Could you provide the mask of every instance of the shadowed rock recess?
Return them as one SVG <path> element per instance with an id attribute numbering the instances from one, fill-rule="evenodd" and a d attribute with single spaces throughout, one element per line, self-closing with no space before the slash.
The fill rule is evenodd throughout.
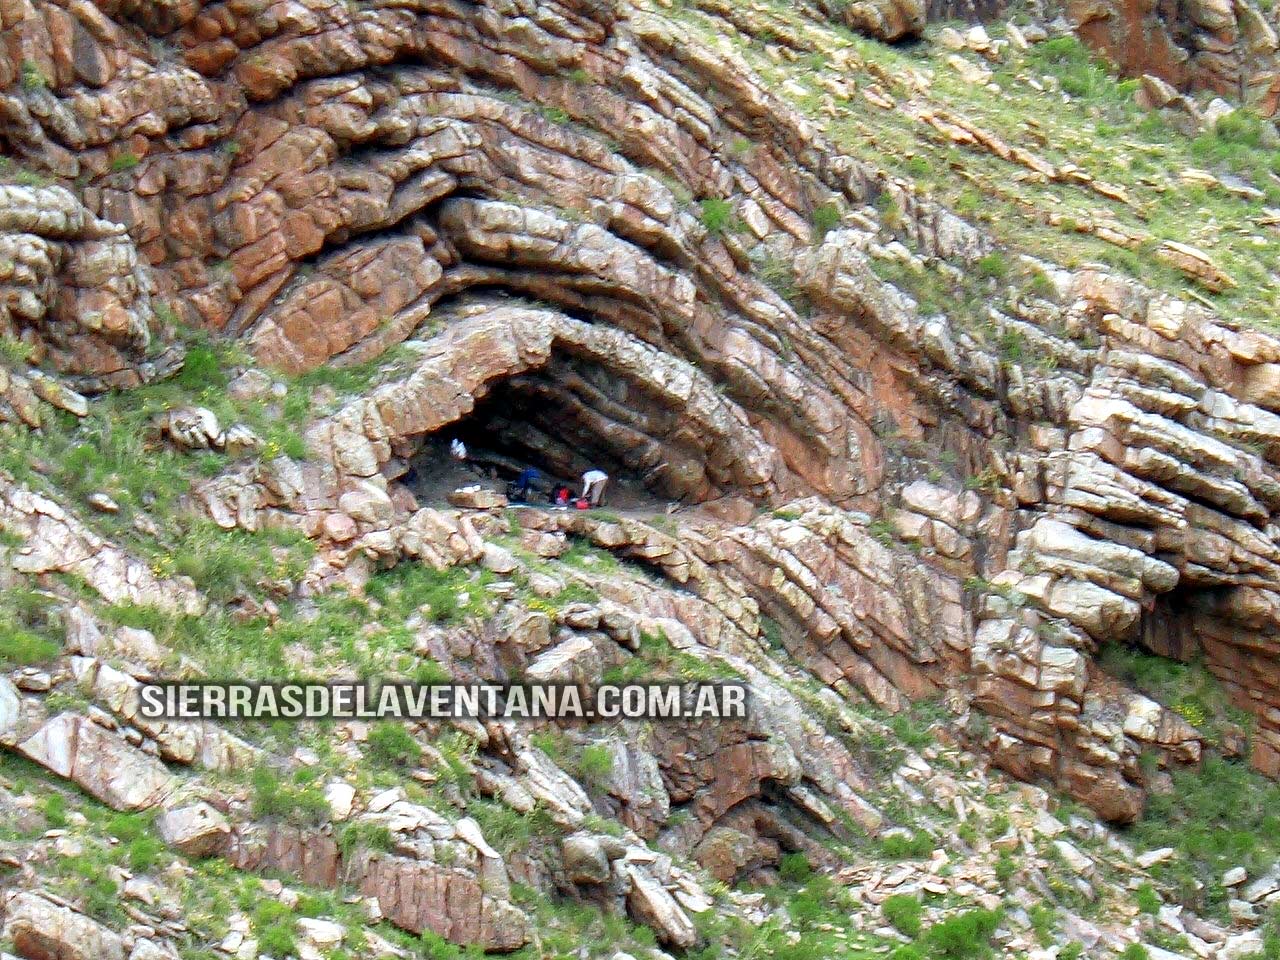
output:
<path id="1" fill-rule="evenodd" d="M 1137 136 L 1155 121 L 1107 130 L 1089 94 L 1044 75 L 1067 51 L 1124 103 L 1183 110 L 1167 135 L 1208 167 L 1243 155 L 1207 152 L 1241 123 L 1259 156 L 1276 149 L 1277 15 L 1249 4 L 1087 5 L 1019 13 L 1006 29 L 925 27 L 943 16 L 1014 17 L 999 4 L 574 0 L 0 0 L 0 633 L 0 949 L 28 959 L 454 956 L 459 945 L 525 956 L 842 956 L 1054 958 L 1075 942 L 1091 956 L 1245 958 L 1280 944 L 1274 817 L 1241 829 L 1256 847 L 1182 848 L 1143 816 L 1150 803 L 1174 827 L 1180 789 L 1216 776 L 1253 791 L 1231 815 L 1274 815 L 1280 737 L 1280 340 L 1249 322 L 1276 308 L 1280 164 L 1227 172 L 1133 164 L 1133 182 L 1116 185 L 1051 151 L 1039 117 L 964 116 L 937 79 L 957 73 L 978 97 L 1011 82 L 1081 122 L 1077 143 Z M 234 677 L 573 682 L 740 679 L 750 687 L 750 717 L 731 721 L 218 723 L 147 720 L 139 711 L 144 681 Z M 527 464 L 571 483 L 592 466 L 610 473 L 618 503 L 599 510 L 508 509 L 500 479 Z M 1129 73 L 1152 75 L 1121 86 L 1080 51 L 1071 29 Z M 443 465 L 453 436 L 464 437 L 494 474 Z M 1170 224 L 1160 195 L 1200 189 L 1205 207 Z M 1025 222 L 1083 248 L 1017 242 Z M 947 923 L 963 925 L 978 954 L 947 952 Z M 944 186 L 949 176 L 976 196 L 961 215 Z M 1228 256 L 1203 240 L 1204 225 L 1232 238 Z M 1053 195 L 1041 207 L 1008 198 L 1023 188 Z M 1236 98 L 1201 110 L 1200 89 Z"/>

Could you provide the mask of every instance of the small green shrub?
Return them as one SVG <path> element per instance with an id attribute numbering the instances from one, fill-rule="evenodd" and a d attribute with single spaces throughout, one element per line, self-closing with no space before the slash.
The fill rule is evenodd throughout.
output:
<path id="1" fill-rule="evenodd" d="M 979 275 L 984 278 L 1004 279 L 1008 273 L 1008 267 L 1003 254 L 999 251 L 993 251 L 978 259 L 976 265 Z"/>
<path id="2" fill-rule="evenodd" d="M 1262 148 L 1265 135 L 1264 129 L 1267 121 L 1255 113 L 1247 109 L 1237 109 L 1219 118 L 1215 123 L 1214 134 L 1221 140 L 1229 143 L 1252 148 Z"/>
<path id="3" fill-rule="evenodd" d="M 895 894 L 884 901 L 881 907 L 882 912 L 887 922 L 901 933 L 914 939 L 921 932 L 923 905 L 917 896 L 906 894 Z"/>
<path id="4" fill-rule="evenodd" d="M 445 571 L 437 571 L 424 564 L 400 564 L 393 568 L 372 578 L 367 587 L 367 594 L 388 608 L 390 614 L 420 612 L 436 623 L 455 623 L 483 611 L 487 595 L 485 588 L 494 578 L 488 571 L 474 580 L 464 568 L 455 567 Z"/>
<path id="5" fill-rule="evenodd" d="M 30 60 L 24 60 L 20 65 L 21 84 L 24 90 L 32 92 L 46 89 L 50 84 L 49 78 L 44 75 L 38 64 Z"/>
<path id="6" fill-rule="evenodd" d="M 1120 86 L 1102 62 L 1097 59 L 1075 35 L 1069 35 L 1052 39 L 1036 45 L 1028 53 L 1027 58 L 1029 65 L 1057 77 L 1063 91 L 1073 97 L 1095 100 L 1112 101 L 1125 98 Z"/>
<path id="7" fill-rule="evenodd" d="M 287 957 L 296 953 L 296 937 L 293 928 L 285 923 L 274 923 L 257 930 L 259 952 L 274 957 Z"/>
<path id="8" fill-rule="evenodd" d="M 1002 852 L 997 860 L 994 868 L 997 879 L 1002 882 L 1006 882 L 1017 872 L 1017 863 L 1011 855 L 1007 852 Z"/>
<path id="9" fill-rule="evenodd" d="M 390 832 L 386 826 L 364 822 L 357 822 L 346 825 L 338 835 L 338 847 L 343 856 L 347 857 L 360 849 L 383 851 L 389 850 L 393 844 Z"/>
<path id="10" fill-rule="evenodd" d="M 149 833 L 149 818 L 135 813 L 121 813 L 113 816 L 107 821 L 106 828 L 108 833 L 121 841 L 119 853 L 128 864 L 130 869 L 136 872 L 146 872 L 159 862 L 166 849 L 163 843 L 157 838 Z"/>
<path id="11" fill-rule="evenodd" d="M 281 820 L 304 826 L 313 826 L 324 822 L 329 817 L 329 808 L 322 791 L 314 785 L 303 786 L 285 781 L 269 767 L 264 765 L 256 768 L 251 776 L 253 816 L 260 819 Z"/>
<path id="12" fill-rule="evenodd" d="M 1139 943 L 1130 944 L 1119 954 L 1120 960 L 1148 960 L 1149 954 L 1143 945 Z"/>
<path id="13" fill-rule="evenodd" d="M 182 368 L 177 378 L 178 384 L 187 390 L 198 393 L 208 388 L 219 390 L 226 387 L 229 380 L 215 351 L 208 346 L 196 346 L 189 349 L 185 357 Z"/>
<path id="14" fill-rule="evenodd" d="M 800 890 L 795 893 L 787 902 L 787 911 L 795 928 L 802 932 L 812 931 L 830 922 L 832 899 L 834 895 L 834 884 L 828 876 L 820 874 L 813 874 Z"/>
<path id="15" fill-rule="evenodd" d="M 66 802 L 63 794 L 54 792 L 49 794 L 40 801 L 40 810 L 50 828 L 61 829 L 67 827 Z"/>
<path id="16" fill-rule="evenodd" d="M 923 178 L 932 174 L 932 166 L 929 160 L 923 156 L 917 155 L 907 159 L 904 164 L 908 173 L 917 178 Z"/>
<path id="17" fill-rule="evenodd" d="M 147 820 L 138 814 L 130 813 L 120 813 L 113 816 L 107 821 L 106 830 L 112 836 L 125 842 L 131 841 L 146 834 L 148 825 Z"/>
<path id="18" fill-rule="evenodd" d="M 122 915 L 119 908 L 119 888 L 115 881 L 108 876 L 100 865 L 87 857 L 83 857 L 74 866 L 74 870 L 83 880 L 79 887 L 88 915 L 109 922 Z"/>
<path id="19" fill-rule="evenodd" d="M 921 750 L 935 741 L 931 729 L 939 716 L 939 706 L 936 701 L 922 700 L 912 704 L 909 708 L 891 716 L 887 722 L 900 743 L 914 750 Z"/>
<path id="20" fill-rule="evenodd" d="M 135 872 L 146 872 L 156 866 L 162 859 L 166 853 L 167 848 L 157 837 L 149 835 L 141 835 L 130 841 L 125 847 L 125 857 L 130 869 Z"/>
<path id="21" fill-rule="evenodd" d="M 820 243 L 827 233 L 837 228 L 841 221 L 841 214 L 839 208 L 834 203 L 827 203 L 814 208 L 812 218 L 812 240 L 815 244 Z"/>
<path id="22" fill-rule="evenodd" d="M 784 854 L 781 858 L 779 864 L 779 877 L 785 883 L 797 884 L 802 883 L 809 879 L 813 873 L 812 867 L 807 856 L 803 852 L 797 851 Z"/>
<path id="23" fill-rule="evenodd" d="M 419 950 L 421 955 L 429 960 L 458 960 L 464 955 L 461 949 L 430 929 L 424 929 L 420 936 Z"/>
<path id="24" fill-rule="evenodd" d="M 930 927 L 925 933 L 922 941 L 928 955 L 939 960 L 967 960 L 988 956 L 991 951 L 991 938 L 998 926 L 1001 916 L 999 912 L 980 909 L 974 909 L 948 918 Z"/>
<path id="25" fill-rule="evenodd" d="M 315 918 L 336 914 L 337 908 L 333 895 L 327 892 L 307 893 L 300 896 L 294 909 L 297 914 L 304 917 Z"/>
<path id="26" fill-rule="evenodd" d="M 739 229 L 739 225 L 730 202 L 724 199 L 711 197 L 703 199 L 700 203 L 700 220 L 710 235 L 720 235 L 726 232 L 735 232 Z"/>
<path id="27" fill-rule="evenodd" d="M 498 801 L 479 799 L 468 803 L 468 812 L 478 822 L 487 841 L 500 851 L 505 852 L 527 849 L 534 838 L 552 835 L 557 828 L 544 807 L 539 804 L 532 812 L 522 813 Z"/>
<path id="28" fill-rule="evenodd" d="M 27 666 L 47 662 L 55 658 L 61 649 L 57 642 L 22 629 L 3 630 L 0 626 L 0 662 L 17 666 Z"/>
<path id="29" fill-rule="evenodd" d="M 413 682 L 420 685 L 426 686 L 444 684 L 449 682 L 451 678 L 447 670 L 434 659 L 424 658 L 413 669 Z"/>
<path id="30" fill-rule="evenodd" d="M 1031 925 L 1041 946 L 1046 947 L 1052 944 L 1057 923 L 1057 913 L 1052 907 L 1042 904 L 1036 904 L 1031 907 L 1028 914 Z"/>
<path id="31" fill-rule="evenodd" d="M 781 625 L 771 617 L 761 615 L 760 620 L 760 629 L 762 637 L 769 648 L 773 650 L 781 650 L 784 646 L 783 635 Z"/>
<path id="32" fill-rule="evenodd" d="M 14 175 L 15 182 L 22 186 L 35 187 L 43 187 L 48 186 L 54 182 L 51 178 L 28 169 L 19 169 Z"/>
<path id="33" fill-rule="evenodd" d="M 1135 901 L 1140 912 L 1148 914 L 1157 914 L 1161 905 L 1161 899 L 1150 882 L 1140 885 L 1135 892 Z"/>
<path id="34" fill-rule="evenodd" d="M 392 721 L 380 721 L 370 729 L 366 746 L 368 755 L 375 764 L 385 767 L 408 767 L 416 763 L 421 757 L 422 748 L 404 726 Z"/>
<path id="35" fill-rule="evenodd" d="M 594 744 L 584 747 L 577 761 L 577 771 L 583 780 L 590 784 L 599 785 L 606 783 L 613 770 L 614 759 L 612 750 L 606 744 Z"/>
<path id="36" fill-rule="evenodd" d="M 122 172 L 131 170 L 138 166 L 140 162 L 140 158 L 134 153 L 130 152 L 126 152 L 117 155 L 111 159 L 110 168 L 113 172 Z"/>
<path id="37" fill-rule="evenodd" d="M 896 833 L 881 838 L 880 845 L 881 852 L 884 857 L 897 860 L 908 859 L 922 859 L 931 855 L 936 846 L 933 838 L 923 831 L 914 831 L 908 836 Z"/>
<path id="38" fill-rule="evenodd" d="M 0 336 L 0 356 L 16 367 L 21 367 L 29 362 L 33 354 L 33 347 L 28 343 L 12 336 Z"/>

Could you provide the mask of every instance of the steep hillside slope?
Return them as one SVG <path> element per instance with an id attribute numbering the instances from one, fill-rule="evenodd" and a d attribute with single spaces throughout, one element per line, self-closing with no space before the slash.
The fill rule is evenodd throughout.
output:
<path id="1" fill-rule="evenodd" d="M 1275 15 L 1239 2 L 1224 22 L 1143 12 L 1190 52 L 1178 76 L 1119 81 L 1059 22 L 1017 11 L 989 29 L 930 25 L 917 5 L 348 0 L 108 2 L 0 2 L 0 333 L 0 529 L 4 947 L 23 957 L 450 956 L 461 947 L 536 955 L 862 956 L 1092 955 L 1161 950 L 1231 959 L 1277 949 L 1280 740 L 1280 340 L 1266 332 L 1280 300 L 1280 143 L 1267 101 Z M 741 681 L 752 695 L 747 721 L 687 723 L 159 723 L 139 713 L 138 684 L 154 678 Z M 579 512 L 507 505 L 500 482 L 524 464 L 569 481 L 596 465 L 612 476 L 614 509 Z M 451 438 L 464 438 L 489 474 L 444 465 Z M 1092 18 L 1067 10 L 1087 41 L 1112 49 Z M 1234 83 L 1249 108 L 1208 100 Z"/>

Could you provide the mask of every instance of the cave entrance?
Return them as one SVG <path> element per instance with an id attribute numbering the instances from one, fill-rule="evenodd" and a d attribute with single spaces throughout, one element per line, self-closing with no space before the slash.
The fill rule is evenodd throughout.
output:
<path id="1" fill-rule="evenodd" d="M 666 512 L 672 501 L 693 502 L 692 490 L 706 486 L 705 470 L 699 458 L 680 443 L 681 411 L 658 408 L 646 393 L 606 369 L 557 354 L 544 366 L 498 382 L 469 415 L 424 440 L 408 462 L 408 471 L 401 479 L 424 505 L 443 503 L 452 489 L 478 483 L 503 493 L 527 466 L 540 473 L 539 491 L 528 499 L 532 505 L 548 505 L 551 486 L 563 482 L 576 498 L 582 491 L 582 474 L 594 468 L 610 475 L 602 507 L 612 512 L 649 516 Z M 468 462 L 462 465 L 450 456 L 449 445 L 455 437 L 467 446 Z"/>

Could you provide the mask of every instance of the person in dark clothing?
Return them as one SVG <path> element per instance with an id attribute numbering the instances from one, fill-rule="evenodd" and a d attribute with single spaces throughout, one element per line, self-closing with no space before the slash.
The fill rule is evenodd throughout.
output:
<path id="1" fill-rule="evenodd" d="M 531 491 L 536 492 L 536 487 L 541 478 L 540 472 L 531 467 L 526 467 L 519 474 L 514 485 L 514 499 L 518 502 L 524 502 L 528 500 Z"/>

